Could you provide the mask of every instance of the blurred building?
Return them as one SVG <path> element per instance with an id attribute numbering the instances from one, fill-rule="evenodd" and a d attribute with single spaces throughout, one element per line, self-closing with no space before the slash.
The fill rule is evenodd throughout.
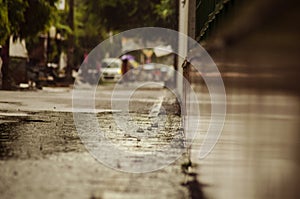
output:
<path id="1" fill-rule="evenodd" d="M 10 61 L 10 65 L 9 69 L 11 72 L 11 78 L 15 85 L 19 85 L 21 83 L 27 82 L 27 75 L 26 64 L 28 60 L 28 52 L 26 46 L 25 40 L 24 39 L 16 38 L 14 39 L 11 35 L 10 40 L 10 42 L 9 47 L 10 45 L 9 51 Z"/>

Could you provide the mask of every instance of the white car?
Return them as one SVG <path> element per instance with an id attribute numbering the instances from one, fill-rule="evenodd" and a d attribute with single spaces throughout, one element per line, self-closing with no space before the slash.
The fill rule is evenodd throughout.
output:
<path id="1" fill-rule="evenodd" d="M 120 59 L 116 58 L 106 58 L 102 60 L 101 66 L 101 70 L 102 74 L 101 75 L 101 80 L 104 82 L 114 82 L 118 81 L 121 77 L 121 68 L 122 62 Z"/>

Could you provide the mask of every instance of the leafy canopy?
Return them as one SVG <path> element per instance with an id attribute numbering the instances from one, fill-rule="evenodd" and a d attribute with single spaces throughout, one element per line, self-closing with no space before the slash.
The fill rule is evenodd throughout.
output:
<path id="1" fill-rule="evenodd" d="M 106 1 L 98 0 L 78 0 L 76 3 L 76 11 L 75 16 L 76 30 L 75 30 L 81 46 L 90 42 L 95 44 L 109 36 L 107 33 L 111 31 L 115 33 L 134 28 L 149 26 L 163 27 L 173 29 L 177 29 L 177 20 L 176 11 L 178 2 L 174 0 L 153 0 L 149 1 L 133 0 L 104 0 Z"/>
<path id="2" fill-rule="evenodd" d="M 19 36 L 23 38 L 27 37 L 36 36 L 39 32 L 43 30 L 48 26 L 50 22 L 53 17 L 56 10 L 55 3 L 58 0 L 0 0 L 0 45 L 4 43 L 5 41 L 10 35 Z"/>

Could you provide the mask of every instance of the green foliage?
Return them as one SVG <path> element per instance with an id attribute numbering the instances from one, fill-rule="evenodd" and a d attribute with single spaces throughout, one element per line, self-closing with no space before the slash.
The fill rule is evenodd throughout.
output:
<path id="1" fill-rule="evenodd" d="M 177 29 L 177 20 L 176 11 L 178 2 L 174 0 L 153 0 L 149 1 L 133 0 L 104 0 L 106 1 L 98 0 L 80 0 L 76 1 L 75 24 L 75 32 L 77 39 L 77 44 L 85 48 L 91 48 L 98 44 L 102 40 L 108 37 L 108 32 L 111 31 L 114 33 L 134 28 L 149 26 L 163 27 L 173 29 Z"/>
<path id="2" fill-rule="evenodd" d="M 9 27 L 8 12 L 7 5 L 5 1 L 4 0 L 0 0 L 0 45 L 4 43 L 6 38 L 9 36 L 10 31 Z"/>
<path id="3" fill-rule="evenodd" d="M 75 30 L 74 34 L 77 39 L 77 44 L 91 47 L 92 43 L 98 42 L 108 37 L 108 32 L 112 31 L 115 33 L 134 28 L 148 26 L 156 26 L 176 29 L 177 19 L 176 13 L 177 1 L 171 0 L 153 0 L 149 1 L 133 0 L 75 0 Z M 71 29 L 66 25 L 66 20 L 67 12 L 63 11 L 57 11 L 55 5 L 56 0 L 0 0 L 0 45 L 4 42 L 9 35 L 28 37 L 36 36 L 37 33 L 46 29 L 52 24 L 69 34 L 73 33 Z"/>
<path id="4" fill-rule="evenodd" d="M 36 36 L 37 33 L 44 30 L 50 22 L 52 17 L 56 10 L 54 3 L 57 1 L 55 0 L 0 0 L 0 41 L 3 45 L 3 43 L 10 35 L 19 36 L 23 38 L 28 37 Z"/>
<path id="5" fill-rule="evenodd" d="M 166 25 L 170 27 L 169 28 L 177 29 L 176 24 L 175 27 L 174 28 L 174 23 L 175 25 L 177 21 L 176 10 L 177 5 L 177 1 L 171 0 L 161 0 L 160 4 L 157 4 L 154 11 L 160 18 L 164 20 Z"/>
<path id="6" fill-rule="evenodd" d="M 25 22 L 24 20 L 20 25 L 21 29 L 20 30 L 20 36 L 22 37 L 31 36 L 35 36 L 39 31 L 44 30 L 49 23 L 51 18 L 51 12 L 53 8 L 51 8 L 51 1 L 46 1 L 38 0 L 40 1 L 34 0 L 27 0 L 28 2 L 28 6 L 24 13 Z"/>
<path id="7" fill-rule="evenodd" d="M 120 31 L 129 29 L 134 28 L 146 26 L 156 26 L 172 28 L 174 24 L 168 23 L 172 20 L 165 20 L 168 18 L 177 17 L 171 15 L 176 8 L 174 1 L 168 0 L 153 0 L 149 1 L 131 0 L 112 0 L 110 1 L 98 1 L 98 3 L 93 5 L 93 7 L 89 7 L 91 13 L 98 13 L 98 19 L 100 19 L 99 23 L 103 24 L 109 29 L 116 30 L 120 30 Z"/>

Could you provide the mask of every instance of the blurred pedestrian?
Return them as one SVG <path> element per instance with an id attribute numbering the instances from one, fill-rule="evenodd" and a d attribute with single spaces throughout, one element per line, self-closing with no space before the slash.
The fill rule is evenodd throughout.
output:
<path id="1" fill-rule="evenodd" d="M 125 81 L 125 83 L 128 79 L 126 74 L 130 69 L 129 63 L 127 58 L 121 58 L 122 60 L 121 72 L 122 74 L 122 81 Z"/>

